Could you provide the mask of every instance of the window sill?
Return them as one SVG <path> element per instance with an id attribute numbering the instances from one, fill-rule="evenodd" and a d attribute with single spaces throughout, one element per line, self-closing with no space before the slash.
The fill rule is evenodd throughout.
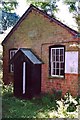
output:
<path id="1" fill-rule="evenodd" d="M 63 77 L 57 76 L 49 76 L 48 79 L 64 79 L 64 75 Z"/>

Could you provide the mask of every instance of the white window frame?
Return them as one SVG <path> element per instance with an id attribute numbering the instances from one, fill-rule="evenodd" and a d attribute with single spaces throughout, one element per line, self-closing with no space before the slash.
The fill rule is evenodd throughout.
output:
<path id="1" fill-rule="evenodd" d="M 14 72 L 13 67 L 15 65 L 11 64 L 10 65 L 10 71 L 11 73 Z"/>
<path id="2" fill-rule="evenodd" d="M 51 49 L 51 76 L 54 77 L 63 77 L 65 76 L 60 74 L 60 70 L 65 70 L 61 68 L 60 69 L 60 65 L 62 62 L 65 66 L 64 61 L 64 47 L 56 47 L 52 48 Z M 56 50 L 58 49 L 59 51 L 59 61 L 58 62 L 56 61 L 56 57 L 55 58 L 55 61 L 53 61 L 53 55 L 52 50 L 54 49 L 55 51 L 55 56 L 56 56 Z M 63 61 L 60 61 L 60 49 L 63 49 Z M 56 69 L 59 69 L 59 75 L 56 74 Z M 56 63 L 58 63 L 59 63 L 59 68 L 56 68 Z M 55 63 L 55 70 L 53 67 L 53 63 Z M 53 73 L 53 68 L 55 72 L 55 74 L 53 74 Z"/>
<path id="3" fill-rule="evenodd" d="M 17 49 L 15 50 L 16 49 L 11 49 L 10 52 L 10 59 L 12 59 L 12 58 L 18 50 Z M 10 64 L 10 72 L 13 73 L 15 71 L 13 69 L 14 65 L 12 64 Z M 13 51 L 13 55 L 12 57 L 12 53 Z"/>

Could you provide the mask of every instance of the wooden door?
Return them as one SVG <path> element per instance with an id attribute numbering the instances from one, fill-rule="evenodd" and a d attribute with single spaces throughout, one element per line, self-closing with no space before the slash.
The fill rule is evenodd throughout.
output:
<path id="1" fill-rule="evenodd" d="M 14 95 L 18 97 L 21 97 L 22 95 L 22 75 L 23 77 L 22 72 L 23 65 L 21 61 L 14 63 Z"/>
<path id="2" fill-rule="evenodd" d="M 39 95 L 41 91 L 41 65 L 33 65 L 32 78 L 32 82 L 33 92 L 33 96 Z"/>
<path id="3" fill-rule="evenodd" d="M 14 66 L 14 81 L 15 79 L 14 84 L 14 95 L 21 98 L 26 98 L 24 99 L 28 98 L 30 99 L 35 96 L 40 94 L 41 90 L 41 65 L 34 65 L 30 62 L 29 61 L 25 62 L 19 61 L 20 62 L 16 62 Z"/>

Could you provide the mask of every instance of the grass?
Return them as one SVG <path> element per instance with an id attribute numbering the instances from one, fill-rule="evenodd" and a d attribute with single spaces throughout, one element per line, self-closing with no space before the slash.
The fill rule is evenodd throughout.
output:
<path id="1" fill-rule="evenodd" d="M 73 112 L 67 112 L 66 105 L 64 107 L 63 102 L 63 100 L 56 100 L 54 97 L 54 95 L 46 94 L 41 96 L 37 98 L 33 98 L 32 100 L 21 100 L 17 98 L 16 99 L 13 95 L 13 91 L 12 86 L 5 86 L 3 90 L 2 96 L 3 94 L 2 104 L 3 102 L 2 109 L 3 109 L 2 116 L 3 120 L 5 118 L 15 118 L 13 119 L 20 118 L 36 118 L 34 119 L 41 118 L 77 118 L 78 116 L 78 108 Z"/>
<path id="2" fill-rule="evenodd" d="M 47 118 L 49 117 L 48 112 L 53 111 L 51 110 L 56 110 L 57 103 L 55 102 L 51 102 L 54 104 L 51 104 L 50 99 L 47 98 L 48 97 L 38 98 L 34 98 L 31 100 L 20 100 L 14 97 L 12 94 L 8 93 L 9 94 L 5 94 L 3 97 L 3 108 L 2 106 L 3 110 L 3 118 L 13 118 L 14 115 L 14 118 Z M 44 102 L 46 98 L 48 99 L 45 101 L 47 102 Z"/>

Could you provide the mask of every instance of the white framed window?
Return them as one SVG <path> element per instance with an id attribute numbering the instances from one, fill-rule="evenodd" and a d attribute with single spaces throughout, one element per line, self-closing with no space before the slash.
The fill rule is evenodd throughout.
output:
<path id="1" fill-rule="evenodd" d="M 64 77 L 64 65 L 65 67 L 64 62 L 64 47 L 52 47 L 51 50 L 51 58 L 50 56 L 51 60 L 50 64 L 51 62 L 51 76 L 58 77 Z"/>
<path id="2" fill-rule="evenodd" d="M 17 51 L 17 49 L 11 49 L 9 55 L 10 55 L 10 59 L 12 59 L 12 58 L 15 54 Z M 10 72 L 14 72 L 14 64 L 10 64 Z"/>
<path id="3" fill-rule="evenodd" d="M 12 59 L 12 58 L 15 54 L 17 51 L 18 50 L 10 50 L 10 59 Z"/>

